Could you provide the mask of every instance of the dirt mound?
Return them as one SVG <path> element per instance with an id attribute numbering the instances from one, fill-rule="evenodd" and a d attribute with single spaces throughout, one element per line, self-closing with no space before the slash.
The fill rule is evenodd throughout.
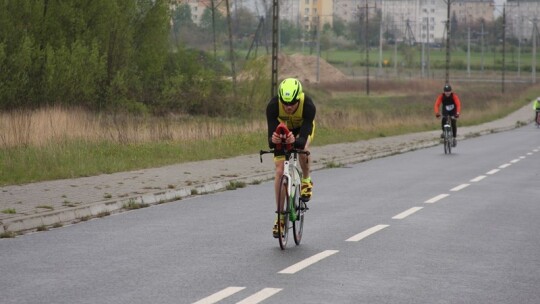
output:
<path id="1" fill-rule="evenodd" d="M 291 55 L 278 55 L 278 77 L 282 79 L 290 77 L 294 77 L 305 83 L 317 83 L 317 70 L 319 70 L 319 82 L 336 82 L 346 80 L 347 76 L 324 60 L 323 58 L 319 58 L 314 55 L 308 55 L 295 54 Z"/>
<path id="2" fill-rule="evenodd" d="M 319 70 L 319 83 L 333 83 L 342 81 L 347 79 L 347 76 L 324 60 L 314 55 L 306 55 L 296 54 L 290 55 L 280 54 L 278 57 L 278 76 L 279 80 L 291 77 L 297 78 L 304 83 L 317 83 L 317 70 Z M 238 76 L 238 80 L 254 79 L 258 75 L 252 70 L 248 70 L 241 72 Z M 270 74 L 271 68 L 271 56 L 267 56 L 266 61 L 267 59 L 267 70 Z"/>

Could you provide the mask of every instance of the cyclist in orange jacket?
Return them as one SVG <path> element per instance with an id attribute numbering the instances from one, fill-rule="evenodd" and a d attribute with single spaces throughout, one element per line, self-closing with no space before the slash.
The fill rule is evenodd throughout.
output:
<path id="1" fill-rule="evenodd" d="M 452 87 L 448 84 L 446 84 L 443 89 L 443 93 L 438 96 L 434 105 L 434 111 L 437 118 L 441 117 L 440 107 L 442 103 L 442 114 L 441 127 L 444 132 L 445 117 L 449 115 L 452 117 L 451 122 L 453 134 L 453 146 L 455 147 L 457 143 L 456 139 L 457 133 L 457 128 L 456 119 L 460 116 L 461 108 L 461 103 L 459 98 L 456 94 L 452 92 Z M 441 138 L 443 138 L 445 134 L 441 134 Z"/>

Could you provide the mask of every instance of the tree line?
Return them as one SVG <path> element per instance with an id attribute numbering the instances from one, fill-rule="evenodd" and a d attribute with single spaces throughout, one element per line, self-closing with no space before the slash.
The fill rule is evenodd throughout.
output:
<path id="1" fill-rule="evenodd" d="M 172 13 L 167 0 L 24 0 L 6 0 L 0 2 L 0 110 L 6 110 L 47 106 L 76 106 L 98 111 L 116 111 L 161 113 L 175 111 L 196 114 L 217 115 L 228 109 L 222 99 L 230 95 L 230 83 L 222 77 L 226 72 L 226 67 L 204 52 L 189 48 L 184 44 L 173 39 L 171 28 Z"/>

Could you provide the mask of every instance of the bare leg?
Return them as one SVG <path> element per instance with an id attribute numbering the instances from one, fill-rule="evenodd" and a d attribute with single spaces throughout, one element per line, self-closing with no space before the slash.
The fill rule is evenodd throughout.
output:
<path id="1" fill-rule="evenodd" d="M 299 158 L 300 162 L 300 166 L 302 170 L 302 178 L 306 179 L 310 177 L 310 170 L 311 156 L 309 155 L 304 154 L 300 154 Z M 310 142 L 309 139 L 304 147 L 304 151 L 308 151 L 309 153 L 309 146 Z"/>

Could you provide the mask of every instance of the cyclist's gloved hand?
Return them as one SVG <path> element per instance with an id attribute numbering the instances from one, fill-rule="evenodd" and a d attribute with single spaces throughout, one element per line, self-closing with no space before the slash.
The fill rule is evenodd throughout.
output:
<path id="1" fill-rule="evenodd" d="M 438 118 L 441 116 L 440 113 L 436 113 L 435 116 Z"/>
<path id="2" fill-rule="evenodd" d="M 455 117 L 458 118 L 459 118 L 460 114 L 458 113 L 456 113 Z"/>
<path id="3" fill-rule="evenodd" d="M 275 132 L 274 131 L 272 135 L 271 142 L 274 144 L 278 144 L 282 143 L 282 140 L 279 134 Z"/>
<path id="4" fill-rule="evenodd" d="M 295 138 L 292 132 L 289 132 L 286 137 L 285 141 L 286 142 L 284 143 L 291 144 L 295 142 Z"/>

